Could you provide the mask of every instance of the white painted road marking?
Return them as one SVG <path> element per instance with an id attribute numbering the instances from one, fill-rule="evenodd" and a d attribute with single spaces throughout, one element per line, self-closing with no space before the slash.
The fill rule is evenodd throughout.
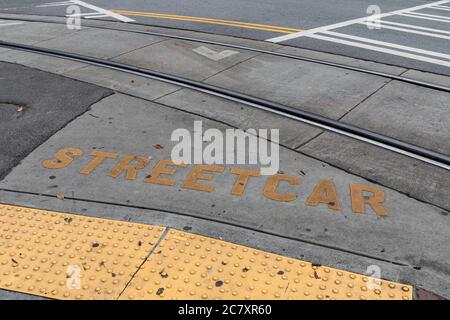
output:
<path id="1" fill-rule="evenodd" d="M 399 14 L 400 16 L 404 16 L 406 17 L 422 19 L 435 21 L 444 22 L 450 23 L 450 21 L 448 20 L 434 18 L 423 16 L 411 14 L 403 13 L 404 14 Z"/>
<path id="2" fill-rule="evenodd" d="M 67 15 L 65 16 L 70 17 L 82 17 L 88 19 L 104 17 L 108 17 L 108 15 L 99 13 L 97 12 L 92 12 L 88 13 L 79 13 Z"/>
<path id="3" fill-rule="evenodd" d="M 443 0 L 423 5 L 394 11 L 350 20 L 326 26 L 315 28 L 301 32 L 291 34 L 268 39 L 267 41 L 276 43 L 302 37 L 307 37 L 336 43 L 389 54 L 439 65 L 443 66 L 450 67 L 450 62 L 446 60 L 450 60 L 450 55 L 438 52 L 400 45 L 392 43 L 330 31 L 331 30 L 358 24 L 371 25 L 375 22 L 381 27 L 378 29 L 388 29 L 402 32 L 443 39 L 450 40 L 450 31 L 388 21 L 381 19 L 392 16 L 403 16 L 421 19 L 446 22 L 450 23 L 450 17 L 446 16 L 423 13 L 416 11 L 424 9 L 450 9 L 450 7 L 441 5 L 450 3 L 450 0 Z M 445 60 L 437 59 L 430 57 L 438 57 Z"/>
<path id="4" fill-rule="evenodd" d="M 450 36 L 450 31 L 432 28 L 423 27 L 414 25 L 401 23 L 384 20 L 378 20 L 377 23 L 382 24 L 380 23 L 391 25 L 403 27 L 420 30 L 428 31 L 438 33 L 449 34 Z"/>
<path id="5" fill-rule="evenodd" d="M 446 16 L 438 15 L 427 14 L 416 12 L 411 12 L 408 14 L 412 15 L 416 15 L 419 16 L 435 18 L 445 20 L 449 20 L 450 22 L 450 17 Z"/>
<path id="6" fill-rule="evenodd" d="M 326 31 L 321 33 L 341 38 L 345 38 L 357 41 L 369 43 L 387 47 L 391 47 L 397 49 L 418 53 L 431 56 L 434 56 L 446 59 L 450 59 L 450 55 L 436 52 L 427 50 L 420 49 L 402 45 L 381 41 L 366 38 L 362 37 L 354 36 L 346 34 L 329 31 Z"/>
<path id="7" fill-rule="evenodd" d="M 193 49 L 193 51 L 214 61 L 219 61 L 223 59 L 239 53 L 238 51 L 227 50 L 219 51 L 221 52 L 215 51 L 204 46 L 200 46 L 200 47 Z"/>
<path id="8" fill-rule="evenodd" d="M 330 37 L 315 34 L 308 36 L 316 39 L 323 40 L 338 43 L 370 50 L 380 52 L 412 59 L 440 65 L 450 67 L 450 62 L 442 60 L 432 58 L 400 51 L 380 47 L 356 42 L 338 39 Z"/>
<path id="9" fill-rule="evenodd" d="M 50 7 L 63 6 L 76 5 L 95 11 L 94 13 L 86 13 L 80 14 L 81 17 L 89 18 L 111 17 L 123 22 L 134 22 L 135 20 L 119 14 L 82 1 L 78 0 L 72 0 L 68 1 L 61 2 L 45 3 L 36 7 Z M 73 16 L 72 14 L 68 16 Z"/>
<path id="10" fill-rule="evenodd" d="M 404 32 L 411 33 L 428 36 L 433 37 L 450 40 L 450 37 L 448 36 L 438 34 L 427 32 L 414 30 L 403 28 L 396 27 L 392 26 L 388 26 L 383 24 L 383 21 L 380 21 L 379 27 L 381 28 Z M 369 25 L 371 24 L 367 22 L 365 23 L 360 23 L 366 25 L 370 26 Z"/>
<path id="11" fill-rule="evenodd" d="M 117 19 L 123 22 L 132 22 L 136 20 L 134 20 L 124 16 L 102 8 L 95 6 L 79 0 L 71 0 L 72 3 L 75 4 L 79 5 L 97 12 Z"/>
<path id="12" fill-rule="evenodd" d="M 441 10 L 446 11 L 450 11 L 450 7 L 442 6 L 432 6 L 434 7 L 430 7 L 430 9 Z"/>
<path id="13" fill-rule="evenodd" d="M 368 16 L 360 18 L 350 20 L 334 24 L 321 27 L 315 28 L 301 32 L 286 35 L 265 40 L 267 41 L 276 43 L 297 38 L 310 35 L 321 32 L 339 28 L 362 22 L 368 22 L 370 18 L 370 20 L 379 20 L 386 17 L 404 13 L 408 13 L 410 12 L 428 8 L 429 7 L 438 5 L 450 2 L 449 0 L 440 1 L 414 7 L 403 9 L 382 14 Z"/>

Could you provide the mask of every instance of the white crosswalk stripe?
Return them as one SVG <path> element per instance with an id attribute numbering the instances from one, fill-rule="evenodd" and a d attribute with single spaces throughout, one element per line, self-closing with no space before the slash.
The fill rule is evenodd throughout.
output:
<path id="1" fill-rule="evenodd" d="M 438 6 L 432 6 L 434 7 L 430 7 L 430 9 L 433 9 L 445 11 L 450 11 L 450 7 Z"/>
<path id="2" fill-rule="evenodd" d="M 377 23 L 379 23 L 403 27 L 413 29 L 423 30 L 438 33 L 449 34 L 450 36 L 450 31 L 432 28 L 423 27 L 414 25 L 401 23 L 384 20 L 378 20 Z"/>
<path id="3" fill-rule="evenodd" d="M 448 20 L 434 18 L 423 16 L 411 14 L 403 13 L 405 14 L 398 14 L 401 16 L 416 18 L 421 19 L 433 21 L 445 22 L 450 23 L 450 21 Z"/>
<path id="4" fill-rule="evenodd" d="M 350 35 L 336 32 L 328 31 L 324 31 L 323 34 L 339 37 L 346 38 L 353 40 L 374 44 L 382 46 L 390 47 L 402 50 L 409 51 L 426 55 L 439 57 L 446 59 L 450 59 L 450 55 L 422 49 L 401 45 L 396 44 L 383 41 L 381 41 Z"/>
<path id="5" fill-rule="evenodd" d="M 427 27 L 424 21 L 420 26 L 413 23 L 403 23 L 395 21 L 395 17 L 400 17 L 415 18 L 419 24 L 420 20 L 450 23 L 450 16 L 440 14 L 446 14 L 445 11 L 450 11 L 450 0 L 444 0 L 413 7 L 394 11 L 351 20 L 312 29 L 301 32 L 290 34 L 269 39 L 267 41 L 276 43 L 304 37 L 341 44 L 402 57 L 447 67 L 450 67 L 450 52 L 446 53 L 407 46 L 390 42 L 376 40 L 365 37 L 330 31 L 346 27 L 356 25 L 376 26 L 376 28 L 370 28 L 371 32 L 380 32 L 380 30 L 386 30 L 384 34 L 389 33 L 389 30 L 421 36 L 434 38 L 438 41 L 450 41 L 450 30 Z M 436 14 L 430 10 L 423 12 L 421 11 L 425 9 L 435 9 Z"/>
<path id="6" fill-rule="evenodd" d="M 309 36 L 309 37 L 321 40 L 343 44 L 379 52 L 386 53 L 393 55 L 404 57 L 420 61 L 436 64 L 448 67 L 450 67 L 450 62 L 433 58 L 426 57 L 421 55 L 411 54 L 411 53 L 394 50 L 377 46 L 370 45 L 352 41 L 343 40 L 341 39 L 314 34 Z"/>
<path id="7" fill-rule="evenodd" d="M 413 15 L 428 17 L 435 18 L 439 19 L 448 20 L 450 21 L 450 17 L 438 15 L 428 14 L 416 12 L 411 12 L 408 14 Z"/>
<path id="8" fill-rule="evenodd" d="M 382 25 L 385 23 L 381 22 L 380 27 L 381 28 L 404 32 L 411 33 L 428 36 L 433 37 L 450 40 L 450 37 L 438 34 L 427 32 L 419 31 L 405 28 L 401 28 L 392 26 Z M 367 22 L 365 23 L 360 23 L 366 25 L 370 25 L 372 24 Z"/>

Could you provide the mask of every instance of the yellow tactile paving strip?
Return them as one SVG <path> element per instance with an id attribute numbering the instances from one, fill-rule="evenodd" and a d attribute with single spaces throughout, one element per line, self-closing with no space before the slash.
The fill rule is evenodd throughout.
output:
<path id="1" fill-rule="evenodd" d="M 303 299 L 412 299 L 412 286 L 381 280 L 372 279 L 361 275 L 322 266 L 316 266 L 304 261 L 281 256 L 215 239 L 170 229 L 164 238 L 164 227 L 88 217 L 71 214 L 0 204 L 0 288 L 8 290 L 58 299 Z"/>
<path id="2" fill-rule="evenodd" d="M 313 265 L 307 262 L 261 251 L 219 240 L 174 230 L 170 230 L 168 234 L 160 243 L 153 254 L 144 264 L 121 297 L 125 299 L 290 299 L 398 299 L 412 300 L 412 287 L 392 282 L 375 280 L 364 276 L 336 269 Z M 378 281 L 380 288 L 369 289 L 370 280 Z"/>
<path id="3" fill-rule="evenodd" d="M 116 299 L 147 256 L 150 250 L 162 235 L 164 228 L 155 226 L 108 220 L 0 204 L 0 288 L 57 299 Z"/>

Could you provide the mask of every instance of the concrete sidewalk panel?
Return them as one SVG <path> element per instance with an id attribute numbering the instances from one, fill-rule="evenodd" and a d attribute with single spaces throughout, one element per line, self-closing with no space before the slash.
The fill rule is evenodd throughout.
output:
<path id="1" fill-rule="evenodd" d="M 359 273 L 365 273 L 369 265 L 378 264 L 381 268 L 383 278 L 401 282 L 412 282 L 403 278 L 403 274 L 412 270 L 418 278 L 418 273 L 415 269 L 372 259 L 363 256 L 355 255 L 344 252 L 299 241 L 279 237 L 234 226 L 216 223 L 208 220 L 173 214 L 156 210 L 135 208 L 131 205 L 116 205 L 84 201 L 75 199 L 67 199 L 63 201 L 43 195 L 31 195 L 18 192 L 0 191 L 0 203 L 9 203 L 31 207 L 72 213 L 91 217 L 165 226 L 247 246 L 266 251 L 312 262 L 316 264 L 328 265 Z"/>
<path id="2" fill-rule="evenodd" d="M 227 70 L 209 79 L 208 83 L 256 96 L 329 117 L 334 119 L 338 119 L 368 96 L 385 84 L 388 80 L 383 78 L 366 75 L 360 73 L 284 58 L 266 55 L 261 55 Z"/>
<path id="3" fill-rule="evenodd" d="M 154 224 L 191 232 L 239 244 L 274 253 L 305 260 L 320 265 L 326 265 L 362 274 L 367 273 L 368 268 L 375 265 L 380 268 L 382 279 L 412 284 L 415 288 L 424 288 L 431 292 L 443 293 L 448 297 L 445 293 L 450 293 L 450 284 L 441 276 L 422 269 L 413 268 L 406 266 L 402 266 L 340 251 L 303 242 L 275 236 L 242 228 L 221 224 L 206 220 L 141 208 L 135 208 L 130 205 L 116 205 L 83 201 L 69 198 L 64 201 L 45 195 L 33 195 L 17 192 L 0 190 L 0 203 L 7 203 L 24 206 L 71 213 L 93 217 L 103 218 L 138 223 Z M 35 296 L 31 296 L 0 290 L 0 299 L 10 299 L 14 298 L 27 299 L 43 299 Z"/>
<path id="4" fill-rule="evenodd" d="M 127 74 L 127 73 L 110 69 L 93 66 L 89 66 L 87 67 L 67 72 L 64 75 L 68 77 L 102 86 L 117 91 L 137 96 L 144 99 L 153 100 L 180 89 L 178 86 L 142 77 Z"/>
<path id="5" fill-rule="evenodd" d="M 0 34 L 0 40 L 10 42 L 30 45 L 35 44 L 58 37 L 65 37 L 75 33 L 75 31 L 67 29 L 66 25 L 54 24 L 41 23 L 29 22 L 25 22 L 19 25 L 14 25 L 2 28 L 2 32 Z"/>
<path id="6" fill-rule="evenodd" d="M 58 74 L 62 74 L 66 72 L 78 69 L 86 66 L 87 65 L 80 62 L 48 56 L 24 51 L 16 50 L 10 50 L 0 54 L 0 61 L 3 61 L 18 64 L 48 72 Z"/>
<path id="7" fill-rule="evenodd" d="M 407 142 L 435 151 L 445 154 L 450 154 L 450 116 L 449 109 L 450 93 L 442 92 L 414 85 L 393 81 L 363 102 L 344 117 L 342 121 Z"/>
<path id="8" fill-rule="evenodd" d="M 255 129 L 279 129 L 280 135 L 280 144 L 291 148 L 295 148 L 305 143 L 322 132 L 322 130 L 299 122 L 291 119 L 287 119 L 281 116 L 273 114 L 269 112 L 246 106 L 231 101 L 188 89 L 184 89 L 175 93 L 167 95 L 157 100 L 158 103 L 184 110 L 191 113 L 200 115 L 204 117 L 228 124 L 228 125 L 245 130 L 252 128 Z"/>
<path id="9" fill-rule="evenodd" d="M 448 76 L 441 75 L 415 70 L 408 70 L 403 76 L 418 80 L 427 82 L 447 87 L 450 87 L 450 77 Z"/>
<path id="10" fill-rule="evenodd" d="M 91 29 L 82 29 L 77 32 L 64 37 L 61 37 L 40 43 L 40 46 L 49 49 L 53 49 L 100 58 L 112 58 L 120 55 L 146 46 L 164 40 L 165 38 L 153 36 L 98 29 Z"/>
<path id="11" fill-rule="evenodd" d="M 152 70 L 163 72 L 196 80 L 203 80 L 231 67 L 256 55 L 255 53 L 239 50 L 234 50 L 236 53 L 226 57 L 217 61 L 213 60 L 194 51 L 200 47 L 205 47 L 209 50 L 219 53 L 230 48 L 211 45 L 206 45 L 180 40 L 169 40 L 161 43 L 155 44 L 123 55 L 112 60 L 133 65 Z"/>
<path id="12" fill-rule="evenodd" d="M 301 181 L 299 186 L 281 182 L 277 191 L 281 198 L 270 198 L 268 177 L 256 177 L 250 181 L 241 195 L 231 195 L 232 186 L 236 183 L 236 176 L 230 173 L 230 166 L 226 166 L 222 173 L 214 173 L 213 180 L 199 182 L 214 187 L 208 192 L 182 187 L 193 167 L 179 168 L 171 177 L 176 185 L 171 186 L 143 182 L 152 177 L 151 171 L 159 160 L 170 159 L 171 148 L 175 143 L 169 140 L 173 130 L 181 128 L 193 129 L 193 121 L 202 118 L 137 99 L 117 94 L 105 99 L 93 106 L 91 111 L 81 116 L 38 148 L 10 173 L 0 185 L 3 189 L 54 195 L 60 194 L 78 199 L 120 205 L 130 205 L 177 214 L 189 215 L 230 225 L 242 226 L 251 230 L 267 232 L 285 237 L 293 237 L 309 243 L 372 257 L 379 260 L 390 261 L 412 267 L 419 266 L 433 273 L 433 265 L 440 265 L 439 273 L 449 274 L 450 254 L 445 243 L 450 226 L 442 209 L 422 203 L 390 189 L 375 185 L 363 179 L 298 153 L 280 148 L 281 165 L 280 172 Z M 152 157 L 148 166 L 138 172 L 136 178 L 126 179 L 123 174 L 113 179 L 111 172 L 125 155 Z M 375 212 L 368 206 L 358 214 L 358 202 L 353 193 L 360 187 L 371 189 L 384 197 L 383 207 L 386 212 Z M 329 208 L 338 205 L 335 201 L 319 205 L 307 204 L 321 180 L 331 180 L 336 190 L 340 211 Z M 53 160 L 53 154 L 59 150 L 66 147 L 79 148 L 84 152 L 84 156 L 76 157 L 66 168 L 51 169 L 42 167 L 43 160 Z M 93 171 L 83 170 L 93 159 L 88 155 L 92 152 L 116 152 L 116 159 L 107 159 Z M 219 123 L 203 119 L 203 129 L 214 128 L 224 131 L 227 127 Z M 371 199 L 370 194 L 359 199 Z"/>
<path id="13" fill-rule="evenodd" d="M 65 24 L 65 23 L 67 19 L 66 17 L 46 16 L 40 15 L 18 14 L 14 13 L 9 13 L 1 12 L 0 15 L 0 19 L 9 18 L 20 20 L 25 19 L 33 19 L 38 20 L 43 22 L 54 21 L 59 22 L 63 24 Z"/>

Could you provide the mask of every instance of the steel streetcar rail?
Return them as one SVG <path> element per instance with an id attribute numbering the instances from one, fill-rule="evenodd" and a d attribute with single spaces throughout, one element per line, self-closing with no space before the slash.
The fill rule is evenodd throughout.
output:
<path id="1" fill-rule="evenodd" d="M 145 31 L 122 28 L 118 28 L 103 26 L 95 26 L 91 25 L 86 28 L 92 28 L 108 30 L 141 34 L 164 37 L 168 38 L 201 43 L 222 46 L 236 49 L 249 51 L 302 61 L 314 63 L 368 74 L 387 78 L 424 87 L 446 92 L 450 92 L 450 87 L 443 86 L 428 82 L 383 72 L 376 71 L 347 65 L 313 58 L 304 57 L 297 55 L 282 53 L 274 51 L 260 49 L 244 46 L 209 40 L 167 34 L 156 32 Z M 44 23 L 65 24 L 64 22 L 39 20 L 37 19 L 0 17 L 0 19 L 7 20 L 23 21 Z M 142 24 L 134 24 L 138 26 Z"/>
<path id="2" fill-rule="evenodd" d="M 7 48 L 41 54 L 80 62 L 116 70 L 139 76 L 174 84 L 178 86 L 191 89 L 233 101 L 299 121 L 328 131 L 336 133 L 361 141 L 419 160 L 450 171 L 450 157 L 446 155 L 430 150 L 390 137 L 355 126 L 324 117 L 316 114 L 256 97 L 193 80 L 160 72 L 145 69 L 121 63 L 62 51 L 8 42 L 0 41 L 0 46 Z"/>

